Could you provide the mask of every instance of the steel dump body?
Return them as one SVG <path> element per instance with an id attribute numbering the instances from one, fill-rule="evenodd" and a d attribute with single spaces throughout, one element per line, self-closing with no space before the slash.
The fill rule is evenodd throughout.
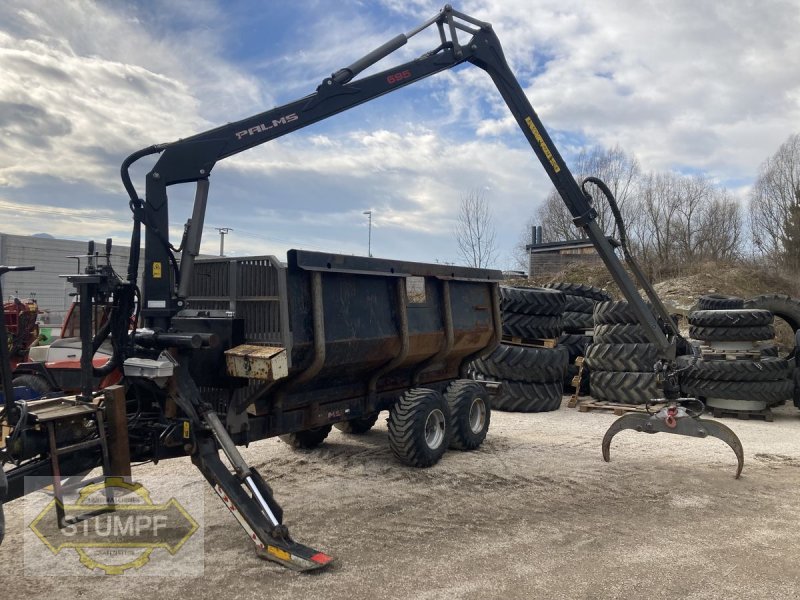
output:
<path id="1" fill-rule="evenodd" d="M 196 260 L 189 302 L 191 311 L 226 311 L 244 319 L 244 343 L 284 349 L 289 373 L 272 381 L 249 380 L 248 385 L 237 390 L 227 407 L 218 404 L 218 412 L 229 415 L 228 430 L 237 434 L 234 415 L 248 409 L 248 434 L 251 440 L 320 426 L 388 408 L 405 390 L 416 387 L 442 389 L 451 381 L 465 376 L 465 367 L 472 358 L 492 350 L 501 339 L 498 290 L 499 271 L 290 250 L 286 266 L 271 256 Z M 205 398 L 221 402 L 223 389 L 216 386 L 202 386 Z"/>

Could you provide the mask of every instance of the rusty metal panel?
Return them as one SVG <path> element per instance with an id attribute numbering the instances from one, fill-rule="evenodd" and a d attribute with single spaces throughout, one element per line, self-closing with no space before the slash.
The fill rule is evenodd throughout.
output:
<path id="1" fill-rule="evenodd" d="M 288 376 L 288 366 L 286 350 L 280 347 L 274 347 L 244 344 L 231 349 L 225 352 L 227 369 L 229 376 L 266 381 L 275 381 Z"/>

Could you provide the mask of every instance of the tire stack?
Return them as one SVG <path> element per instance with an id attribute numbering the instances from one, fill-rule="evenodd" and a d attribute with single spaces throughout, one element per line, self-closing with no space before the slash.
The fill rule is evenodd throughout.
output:
<path id="1" fill-rule="evenodd" d="M 557 339 L 562 331 L 562 316 L 566 299 L 563 293 L 553 289 L 508 287 L 500 286 L 504 341 L 487 357 L 473 361 L 470 367 L 474 378 L 503 382 L 499 392 L 492 400 L 492 409 L 519 412 L 544 412 L 560 409 L 563 382 L 569 355 L 566 347 L 559 345 L 551 348 L 529 345 L 532 340 Z M 516 342 L 507 341 L 513 338 Z"/>
<path id="2" fill-rule="evenodd" d="M 682 388 L 685 394 L 698 397 L 706 402 L 707 406 L 724 411 L 760 411 L 794 397 L 793 367 L 787 359 L 773 355 L 770 351 L 754 353 L 754 343 L 772 340 L 774 336 L 773 315 L 769 310 L 744 308 L 742 299 L 728 298 L 727 306 L 735 305 L 739 308 L 697 310 L 689 315 L 690 337 L 712 347 L 713 351 L 704 352 L 701 360 L 691 365 L 691 357 L 679 357 L 678 367 L 688 367 L 681 379 Z M 702 298 L 698 306 L 709 306 Z"/>
<path id="3" fill-rule="evenodd" d="M 585 363 L 590 369 L 590 391 L 593 398 L 612 402 L 630 404 L 642 404 L 661 395 L 656 380 L 654 366 L 658 359 L 657 347 L 649 341 L 642 327 L 628 303 L 623 301 L 608 301 L 599 303 L 594 307 L 594 333 L 593 342 L 586 350 Z"/>
<path id="4" fill-rule="evenodd" d="M 562 317 L 562 334 L 559 339 L 559 345 L 567 348 L 569 362 L 564 380 L 564 392 L 575 391 L 572 383 L 580 368 L 574 363 L 578 357 L 585 356 L 586 349 L 592 341 L 593 329 L 593 313 L 596 303 L 612 300 L 611 295 L 599 288 L 579 283 L 563 282 L 559 283 L 547 284 L 547 288 L 559 290 L 565 294 L 565 308 Z M 589 390 L 589 368 L 584 364 L 580 392 L 586 394 Z"/>

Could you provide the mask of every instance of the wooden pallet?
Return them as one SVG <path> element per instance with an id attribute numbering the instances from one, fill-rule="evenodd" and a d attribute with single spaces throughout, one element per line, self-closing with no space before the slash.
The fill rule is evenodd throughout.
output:
<path id="1" fill-rule="evenodd" d="M 733 417 L 743 420 L 747 420 L 751 418 L 760 418 L 767 422 L 773 422 L 774 418 L 770 408 L 759 410 L 748 411 L 717 408 L 709 408 L 708 410 L 714 418 Z"/>
<path id="2" fill-rule="evenodd" d="M 577 405 L 579 412 L 589 412 L 595 410 L 601 410 L 612 411 L 614 415 L 619 416 L 632 412 L 639 413 L 649 413 L 644 405 L 636 405 L 620 403 L 616 403 L 599 400 L 590 400 Z M 656 404 L 650 406 L 650 412 L 656 412 L 665 406 L 665 404 Z"/>
<path id="3" fill-rule="evenodd" d="M 521 337 L 502 335 L 502 341 L 505 342 L 520 345 L 532 346 L 546 348 L 555 348 L 558 343 L 558 338 L 519 338 Z"/>
<path id="4" fill-rule="evenodd" d="M 703 360 L 723 360 L 734 361 L 738 360 L 757 361 L 761 359 L 762 355 L 760 351 L 747 351 L 725 352 L 714 351 L 710 349 L 703 349 L 701 346 L 701 353 Z"/>

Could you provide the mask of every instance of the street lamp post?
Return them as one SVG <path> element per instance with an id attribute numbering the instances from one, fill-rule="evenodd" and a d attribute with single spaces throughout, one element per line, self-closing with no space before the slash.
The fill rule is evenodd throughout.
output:
<path id="1" fill-rule="evenodd" d="M 368 215 L 368 256 L 372 258 L 371 249 L 371 226 L 372 210 L 364 211 L 363 210 L 363 214 Z"/>

